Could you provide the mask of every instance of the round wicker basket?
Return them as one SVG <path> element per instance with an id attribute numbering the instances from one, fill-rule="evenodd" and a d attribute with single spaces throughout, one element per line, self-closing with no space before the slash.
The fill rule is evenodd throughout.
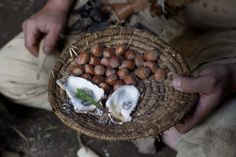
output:
<path id="1" fill-rule="evenodd" d="M 104 30 L 85 34 L 78 37 L 76 41 L 63 52 L 52 71 L 48 86 L 49 100 L 52 107 L 53 111 L 65 124 L 79 132 L 90 136 L 105 140 L 133 140 L 138 138 L 142 138 L 150 136 L 156 136 L 165 130 L 177 124 L 193 106 L 197 95 L 183 93 L 176 90 L 172 87 L 171 82 L 174 75 L 185 75 L 189 76 L 190 72 L 187 65 L 178 53 L 155 35 L 144 31 L 129 27 L 113 26 Z M 141 53 L 145 50 L 152 48 L 159 50 L 161 53 L 159 66 L 167 68 L 169 72 L 167 78 L 164 82 L 159 83 L 152 77 L 139 83 L 138 87 L 141 91 L 141 95 L 139 103 L 136 109 L 132 115 L 133 118 L 131 122 L 127 122 L 121 125 L 117 124 L 100 124 L 95 116 L 87 114 L 80 114 L 75 112 L 72 107 L 71 107 L 65 103 L 65 92 L 56 84 L 56 80 L 68 75 L 68 69 L 75 59 L 77 53 L 91 49 L 92 45 L 96 44 L 101 43 L 109 47 L 124 43 L 129 45 L 129 48 Z"/>

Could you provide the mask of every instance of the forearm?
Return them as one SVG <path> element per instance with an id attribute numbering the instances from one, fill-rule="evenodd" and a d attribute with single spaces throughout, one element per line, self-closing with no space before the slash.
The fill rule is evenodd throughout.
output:
<path id="1" fill-rule="evenodd" d="M 47 9 L 54 10 L 62 12 L 66 14 L 68 14 L 68 13 L 70 10 L 72 6 L 75 1 L 76 0 L 48 0 L 47 4 L 44 6 L 44 9 Z"/>

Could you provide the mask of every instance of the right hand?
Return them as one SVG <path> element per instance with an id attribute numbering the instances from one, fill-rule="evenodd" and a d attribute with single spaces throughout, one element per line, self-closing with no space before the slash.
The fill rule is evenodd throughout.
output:
<path id="1" fill-rule="evenodd" d="M 66 13 L 60 10 L 45 7 L 22 23 L 22 26 L 25 38 L 25 46 L 34 56 L 38 56 L 39 44 L 40 41 L 43 37 L 45 34 L 45 41 L 43 47 L 43 51 L 48 54 L 52 52 L 55 48 L 55 47 L 60 35 L 64 28 L 66 23 L 67 17 Z"/>
<path id="2" fill-rule="evenodd" d="M 181 133 L 185 133 L 189 131 L 189 130 L 193 128 L 209 116 L 220 104 L 223 99 L 228 95 L 234 91 L 233 87 L 233 83 L 234 81 L 232 77 L 232 74 L 227 65 L 215 64 L 216 65 L 211 65 L 201 70 L 198 77 L 197 78 L 183 77 L 179 77 L 173 80 L 172 83 L 174 88 L 180 91 L 188 93 L 199 93 L 199 99 L 197 105 L 196 103 L 196 108 L 192 116 L 187 119 L 185 119 L 184 124 L 180 124 L 176 127 L 179 132 Z"/>

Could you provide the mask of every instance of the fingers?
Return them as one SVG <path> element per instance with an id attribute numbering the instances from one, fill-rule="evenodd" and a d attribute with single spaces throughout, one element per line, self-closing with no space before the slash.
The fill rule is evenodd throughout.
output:
<path id="1" fill-rule="evenodd" d="M 40 35 L 40 33 L 34 25 L 24 24 L 23 23 L 23 27 L 25 39 L 25 46 L 34 56 L 38 56 L 38 39 Z"/>
<path id="2" fill-rule="evenodd" d="M 163 132 L 161 136 L 163 142 L 170 147 L 175 150 L 176 150 L 177 142 L 179 141 L 181 134 L 177 131 L 175 127 L 173 127 Z"/>
<path id="3" fill-rule="evenodd" d="M 59 36 L 61 32 L 62 28 L 61 30 L 61 27 L 55 27 L 51 29 L 48 33 L 45 38 L 44 46 L 43 47 L 43 51 L 47 54 L 51 53 L 54 49 L 59 38 Z"/>
<path id="4" fill-rule="evenodd" d="M 208 85 L 208 77 L 206 76 L 202 76 L 197 78 L 182 77 L 178 77 L 180 78 L 173 79 L 172 84 L 174 88 L 180 91 L 190 93 L 195 93 L 203 91 L 206 89 L 207 89 Z"/>
<path id="5" fill-rule="evenodd" d="M 189 131 L 190 130 L 209 116 L 213 111 L 215 109 L 219 102 L 219 96 L 217 95 L 213 95 L 211 96 L 202 96 L 192 117 L 188 119 L 185 120 L 184 124 L 178 124 L 176 127 L 177 130 L 181 133 L 185 133 Z"/>

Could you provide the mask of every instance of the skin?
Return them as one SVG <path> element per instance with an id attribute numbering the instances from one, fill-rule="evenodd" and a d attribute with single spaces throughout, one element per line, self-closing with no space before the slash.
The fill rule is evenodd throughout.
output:
<path id="1" fill-rule="evenodd" d="M 34 56 L 38 56 L 38 54 L 39 44 L 43 37 L 45 39 L 43 47 L 43 51 L 47 54 L 52 52 L 55 48 L 61 32 L 62 32 L 65 27 L 67 20 L 67 16 L 74 1 L 75 0 L 49 0 L 45 6 L 39 11 L 35 14 L 23 22 L 22 26 L 25 38 L 25 46 Z"/>
<path id="2" fill-rule="evenodd" d="M 215 65 L 209 66 L 201 71 L 198 77 L 194 78 L 186 77 L 179 77 L 173 80 L 172 83 L 173 87 L 177 90 L 188 93 L 198 93 L 200 97 L 197 104 L 196 103 L 196 108 L 193 114 L 190 118 L 185 120 L 184 124 L 178 125 L 174 128 L 169 129 L 164 133 L 162 137 L 164 142 L 172 148 L 176 150 L 176 145 L 178 140 L 182 134 L 186 133 L 206 119 L 221 103 L 223 99 L 234 91 L 236 84 L 236 64 L 221 65 Z"/>

